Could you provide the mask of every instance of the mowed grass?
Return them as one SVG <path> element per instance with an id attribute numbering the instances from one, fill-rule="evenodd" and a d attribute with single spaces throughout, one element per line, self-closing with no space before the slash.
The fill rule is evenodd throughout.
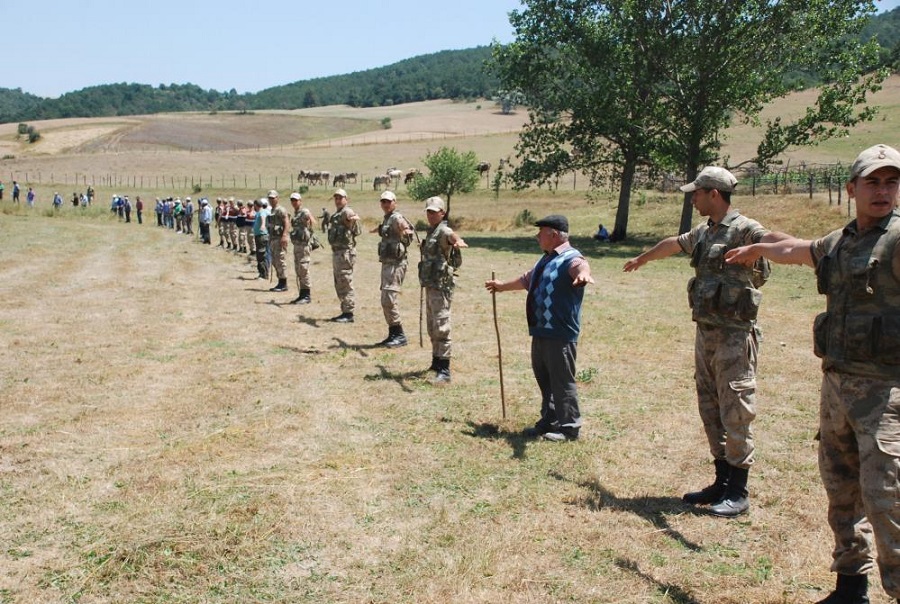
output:
<path id="1" fill-rule="evenodd" d="M 697 414 L 692 377 L 693 332 L 684 289 L 691 272 L 686 256 L 659 261 L 631 275 L 620 272 L 625 260 L 676 229 L 681 198 L 651 194 L 633 209 L 629 245 L 598 245 L 588 239 L 598 220 L 612 223 L 613 202 L 572 193 L 480 193 L 453 199 L 453 212 L 468 243 L 453 304 L 453 383 L 442 388 L 427 381 L 430 349 L 418 347 L 418 292 L 413 261 L 401 301 L 409 346 L 394 351 L 373 346 L 387 334 L 379 303 L 376 236 L 364 233 L 359 242 L 357 323 L 339 326 L 326 321 L 339 312 L 331 281 L 329 252 L 314 252 L 312 305 L 285 305 L 297 293 L 270 294 L 245 259 L 152 225 L 121 224 L 101 208 L 85 212 L 9 209 L 0 214 L 0 249 L 3 416 L 0 426 L 0 531 L 0 602 L 434 602 L 799 603 L 817 600 L 833 582 L 828 572 L 831 544 L 816 466 L 815 441 L 819 364 L 811 351 L 810 324 L 822 305 L 810 269 L 779 266 L 764 291 L 756 465 L 751 474 L 752 512 L 736 521 L 713 518 L 680 503 L 681 493 L 711 480 L 710 459 Z M 539 256 L 532 228 L 515 228 L 515 217 L 526 209 L 537 216 L 559 211 L 570 216 L 575 244 L 587 254 L 597 283 L 586 291 L 578 359 L 584 427 L 581 441 L 563 445 L 523 440 L 518 431 L 536 420 L 540 402 L 530 369 L 522 292 L 497 295 L 507 418 L 502 417 L 492 300 L 481 284 L 494 273 L 505 279 L 527 270 Z M 827 206 L 826 198 L 737 196 L 735 205 L 771 227 L 813 236 L 845 222 L 845 210 Z M 379 221 L 374 197 L 353 200 L 369 229 Z M 420 207 L 401 196 L 400 209 L 414 220 L 423 216 Z M 316 193 L 308 203 L 315 209 L 327 201 Z"/>

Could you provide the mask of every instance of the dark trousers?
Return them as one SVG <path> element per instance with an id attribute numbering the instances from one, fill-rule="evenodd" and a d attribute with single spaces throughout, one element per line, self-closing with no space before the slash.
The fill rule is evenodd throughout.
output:
<path id="1" fill-rule="evenodd" d="M 541 423 L 546 426 L 577 433 L 581 423 L 575 375 L 575 365 L 577 350 L 577 343 L 559 339 L 533 337 L 531 348 L 532 369 L 541 392 Z"/>
<path id="2" fill-rule="evenodd" d="M 199 223 L 200 236 L 203 243 L 207 244 L 211 244 L 210 233 L 210 225 L 207 223 L 203 223 Z"/>
<path id="3" fill-rule="evenodd" d="M 269 246 L 269 235 L 258 235 L 256 238 L 256 253 L 257 265 L 259 276 L 265 279 L 269 278 L 269 263 L 267 258 Z"/>
<path id="4" fill-rule="evenodd" d="M 137 213 L 137 218 L 138 224 L 142 224 L 142 210 L 138 210 Z"/>

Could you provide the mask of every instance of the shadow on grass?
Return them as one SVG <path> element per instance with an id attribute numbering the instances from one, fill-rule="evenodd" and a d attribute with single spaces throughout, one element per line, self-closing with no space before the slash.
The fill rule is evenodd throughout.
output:
<path id="1" fill-rule="evenodd" d="M 640 253 L 644 249 L 655 244 L 659 240 L 648 236 L 636 236 L 629 239 L 625 242 L 613 244 L 607 243 L 601 243 L 587 237 L 574 237 L 569 241 L 572 245 L 588 258 L 610 257 L 625 259 L 629 259 Z M 464 239 L 470 248 L 480 248 L 490 251 L 500 251 L 521 254 L 533 254 L 537 258 L 541 253 L 536 241 L 533 237 L 494 237 L 479 235 L 466 235 Z"/>
<path id="2" fill-rule="evenodd" d="M 529 440 L 537 440 L 525 436 L 519 431 L 513 432 L 501 429 L 496 424 L 488 423 L 476 423 L 470 421 L 466 422 L 469 429 L 462 432 L 466 435 L 479 438 L 483 438 L 493 440 L 504 440 L 508 443 L 512 450 L 512 457 L 515 459 L 524 459 L 525 456 L 526 444 Z"/>
<path id="3" fill-rule="evenodd" d="M 604 508 L 625 511 L 636 515 L 644 519 L 670 538 L 676 541 L 689 550 L 695 552 L 702 552 L 702 547 L 688 539 L 669 524 L 666 514 L 671 513 L 684 513 L 699 514 L 699 512 L 683 503 L 680 498 L 670 497 L 658 497 L 646 496 L 631 498 L 620 498 L 595 480 L 588 480 L 577 485 L 589 491 L 590 497 L 583 503 L 587 507 L 596 510 Z M 554 472 L 550 475 L 561 481 L 571 481 L 559 473 Z"/>
<path id="4" fill-rule="evenodd" d="M 309 355 L 313 355 L 322 354 L 324 351 L 314 348 L 301 348 L 293 346 L 281 345 L 277 347 L 286 351 L 293 352 L 297 354 Z"/>
<path id="5" fill-rule="evenodd" d="M 642 571 L 636 562 L 618 557 L 615 561 L 616 567 L 633 574 L 648 584 L 653 585 L 658 592 L 666 597 L 667 601 L 677 604 L 700 604 L 700 602 L 689 593 L 679 586 L 671 583 L 662 583 L 648 574 Z"/>
<path id="6" fill-rule="evenodd" d="M 378 373 L 365 375 L 363 379 L 366 381 L 376 381 L 385 380 L 395 382 L 404 392 L 411 393 L 415 391 L 409 382 L 414 381 L 419 382 L 426 378 L 431 372 L 426 369 L 409 372 L 393 372 L 382 365 L 377 365 Z"/>

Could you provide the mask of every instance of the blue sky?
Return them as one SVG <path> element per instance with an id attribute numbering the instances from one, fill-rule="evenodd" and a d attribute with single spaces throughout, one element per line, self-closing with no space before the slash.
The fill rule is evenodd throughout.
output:
<path id="1" fill-rule="evenodd" d="M 508 43 L 513 37 L 507 14 L 521 7 L 519 0 L 325 0 L 314 2 L 299 0 L 146 0 L 142 2 L 115 0 L 0 0 L 4 45 L 0 66 L 0 87 L 15 88 L 41 96 L 54 96 L 99 84 L 130 82 L 153 85 L 189 82 L 211 90 L 253 92 L 291 82 L 379 67 L 421 54 L 486 45 L 495 39 Z M 877 0 L 879 12 L 900 6 L 900 0 Z"/>

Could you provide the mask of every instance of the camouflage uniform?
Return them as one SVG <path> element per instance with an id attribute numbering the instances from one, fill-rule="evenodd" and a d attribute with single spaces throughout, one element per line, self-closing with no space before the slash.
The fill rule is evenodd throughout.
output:
<path id="1" fill-rule="evenodd" d="M 356 256 L 356 237 L 361 234 L 361 227 L 358 220 L 351 220 L 347 217 L 353 213 L 349 205 L 332 214 L 329 219 L 329 226 L 327 234 L 329 243 L 332 247 L 333 275 L 335 290 L 341 305 L 341 312 L 352 314 L 355 308 L 355 293 L 353 287 L 353 272 Z"/>
<path id="2" fill-rule="evenodd" d="M 308 290 L 312 287 L 309 275 L 310 255 L 311 251 L 310 242 L 312 236 L 311 223 L 311 212 L 306 208 L 302 208 L 291 218 L 291 228 L 290 237 L 294 247 L 294 261 L 299 290 Z"/>
<path id="3" fill-rule="evenodd" d="M 856 221 L 812 243 L 811 250 L 816 269 L 820 293 L 827 295 L 827 311 L 816 318 L 814 326 L 815 353 L 824 360 L 820 408 L 819 468 L 828 498 L 828 520 L 835 537 L 832 570 L 842 575 L 863 575 L 873 568 L 872 541 L 876 547 L 882 584 L 887 594 L 900 599 L 900 422 L 900 276 L 892 269 L 900 243 L 900 214 L 895 210 L 868 231 L 859 234 Z"/>
<path id="4" fill-rule="evenodd" d="M 270 237 L 270 242 L 272 263 L 279 281 L 286 280 L 286 251 L 282 243 L 282 237 L 284 233 L 291 225 L 291 221 L 288 213 L 286 209 L 278 204 L 272 211 L 268 218 L 269 222 L 268 230 Z"/>
<path id="5" fill-rule="evenodd" d="M 455 284 L 456 268 L 450 263 L 452 246 L 450 240 L 453 232 L 446 222 L 442 222 L 428 232 L 421 245 L 422 257 L 418 267 L 420 284 L 425 290 L 427 330 L 432 343 L 432 354 L 435 359 L 451 359 L 451 309 L 452 295 Z"/>
<path id="6" fill-rule="evenodd" d="M 769 232 L 758 223 L 732 210 L 716 225 L 711 220 L 678 237 L 678 243 L 684 251 L 692 256 L 691 264 L 697 272 L 688 285 L 692 318 L 696 322 L 695 357 L 695 378 L 699 410 L 711 453 L 716 460 L 726 460 L 731 467 L 747 469 L 753 464 L 754 443 L 750 424 L 755 417 L 755 398 L 758 343 L 761 335 L 756 322 L 761 295 L 759 288 L 768 276 L 768 261 L 762 260 L 753 268 L 724 263 L 724 254 L 729 249 L 757 242 Z"/>
<path id="7" fill-rule="evenodd" d="M 380 239 L 378 247 L 378 256 L 382 265 L 381 272 L 381 304 L 386 322 L 390 326 L 401 325 L 401 320 L 398 305 L 398 298 L 407 269 L 407 250 L 413 235 L 402 233 L 410 226 L 407 220 L 395 210 L 385 216 L 379 230 Z"/>

